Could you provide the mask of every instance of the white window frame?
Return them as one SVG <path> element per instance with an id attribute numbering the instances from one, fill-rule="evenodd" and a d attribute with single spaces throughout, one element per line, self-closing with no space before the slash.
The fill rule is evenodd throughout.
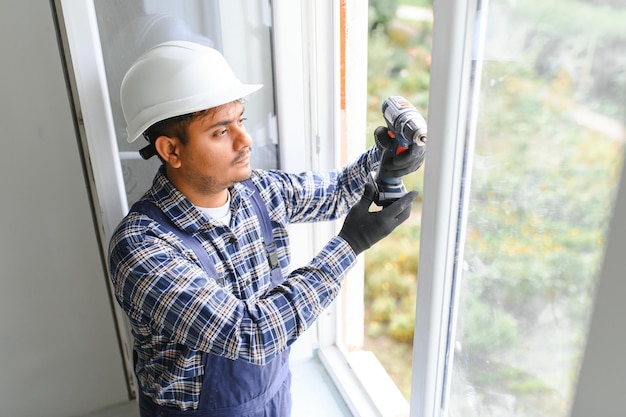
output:
<path id="1" fill-rule="evenodd" d="M 463 166 L 471 160 L 473 144 L 466 141 L 466 126 L 473 126 L 473 120 L 467 120 L 467 107 L 475 97 L 470 90 L 470 75 L 472 68 L 479 73 L 479 60 L 473 61 L 482 40 L 476 26 L 479 0 L 451 0 L 447 2 L 433 2 L 436 21 L 434 26 L 430 89 L 428 169 L 425 173 L 423 218 L 430 220 L 422 222 L 414 348 L 412 390 L 410 402 L 410 415 L 416 417 L 428 417 L 440 415 L 446 396 L 446 363 L 451 359 L 447 345 L 450 340 L 454 340 L 453 329 L 454 282 L 456 262 L 462 255 L 463 247 L 456 247 L 459 234 L 464 233 L 464 219 L 458 219 L 463 198 L 462 183 L 469 180 Z M 320 337 L 320 358 L 327 367 L 355 415 L 406 415 L 403 398 L 397 398 L 398 390 L 380 388 L 385 373 L 373 355 L 349 355 L 338 346 L 336 334 L 341 318 L 341 308 L 337 308 L 331 319 L 334 325 L 326 326 L 323 319 L 318 326 Z M 317 55 L 315 72 L 336 70 L 337 62 L 327 61 Z M 357 138 L 356 142 L 347 141 L 349 151 L 341 156 L 350 158 L 364 149 Z M 319 84 L 312 84 L 318 91 L 317 101 L 325 100 Z M 357 115 L 353 120 L 347 119 L 347 125 L 366 122 Z M 355 2 L 346 1 L 348 9 L 354 11 Z M 337 18 L 331 9 L 325 20 Z M 357 269 L 356 274 L 362 283 L 362 270 Z M 367 68 L 367 58 L 360 62 L 363 69 Z M 338 48 L 337 44 L 326 44 L 327 48 Z M 335 104 L 335 115 L 342 112 Z M 321 20 L 324 16 L 317 14 L 316 19 Z"/>
<path id="2" fill-rule="evenodd" d="M 124 183 L 108 89 L 94 4 L 90 1 L 55 0 L 56 16 L 60 23 L 62 41 L 72 53 L 65 56 L 70 80 L 74 85 L 72 99 L 80 116 L 78 120 L 81 140 L 85 151 L 86 173 L 91 186 L 90 188 L 101 247 L 106 251 L 114 229 L 128 210 Z M 136 384 L 132 363 L 132 338 L 129 325 L 122 310 L 117 303 L 112 303 L 113 312 L 118 330 L 125 369 L 130 392 L 136 394 Z"/>
<path id="3" fill-rule="evenodd" d="M 337 135 L 335 90 L 336 86 L 335 73 L 332 68 L 336 60 L 333 31 L 324 34 L 316 30 L 315 19 L 331 16 L 330 10 L 332 3 L 315 1 L 303 2 L 284 0 L 273 0 L 272 5 L 272 15 L 275 86 L 279 142 L 280 168 L 286 171 L 295 173 L 313 169 L 320 170 L 331 169 L 335 166 L 337 156 L 335 139 Z M 335 232 L 332 224 L 314 225 L 290 225 L 291 235 L 299 238 L 291 240 L 292 265 L 304 265 Z M 320 328 L 319 321 L 292 346 L 291 362 L 312 359 L 320 343 Z M 319 48 L 326 48 L 322 54 Z"/>
<path id="4" fill-rule="evenodd" d="M 422 222 L 420 264 L 413 362 L 413 374 L 410 415 L 428 417 L 439 415 L 444 392 L 446 347 L 451 320 L 450 310 L 455 258 L 458 219 L 463 171 L 463 160 L 468 157 L 465 144 L 458 141 L 463 138 L 467 121 L 466 105 L 469 101 L 469 82 L 477 5 L 477 0 L 465 1 L 455 0 L 444 3 L 435 1 L 434 10 L 436 21 L 434 31 L 430 89 L 437 94 L 430 93 L 428 169 L 425 173 L 423 217 L 434 221 Z M 317 327 L 320 347 L 319 355 L 355 415 L 407 415 L 397 390 L 381 388 L 381 382 L 386 380 L 384 371 L 373 355 L 362 354 L 356 355 L 347 354 L 337 343 L 337 334 L 342 319 L 341 299 L 328 320 L 321 318 Z M 306 79 L 299 85 L 310 86 L 309 94 L 317 104 L 327 102 L 323 109 L 334 108 L 333 114 L 340 115 L 342 111 L 332 97 L 326 96 L 327 92 L 340 87 L 337 78 L 337 41 L 318 37 L 320 27 L 327 31 L 327 27 L 316 25 L 312 27 L 302 26 L 303 39 L 291 39 L 292 42 L 302 41 L 302 50 L 312 47 L 315 53 L 320 47 L 335 53 L 323 55 L 318 53 L 309 69 L 316 74 L 326 72 L 335 74 L 335 85 L 324 85 Z M 344 122 L 357 131 L 353 138 L 344 138 L 347 151 L 342 154 L 325 154 L 318 157 L 339 164 L 345 163 L 364 149 L 363 132 L 354 127 L 357 123 L 365 124 L 365 116 L 357 114 Z M 338 5 L 324 9 L 314 0 L 306 12 L 309 19 L 336 22 Z M 360 11 L 355 1 L 346 1 L 348 10 L 358 15 Z M 362 281 L 362 266 L 353 271 L 354 281 Z M 277 20 L 274 29 L 289 27 L 289 22 Z M 361 61 L 353 64 L 366 70 L 367 59 L 361 55 Z M 303 106 L 305 110 L 315 114 L 316 108 Z M 276 48 L 277 55 L 285 51 L 279 44 Z M 350 293 L 363 300 L 363 295 L 357 291 Z M 286 37 L 277 32 L 276 38 L 284 41 Z M 357 99 L 346 106 L 359 106 Z M 289 29 L 289 33 L 299 32 L 297 27 Z M 279 115 L 284 121 L 284 113 L 279 108 Z M 286 50 L 299 50 L 293 45 Z M 344 133 L 335 125 L 335 132 Z M 349 45 L 358 51 L 360 46 Z M 321 149 L 332 150 L 332 145 Z M 277 88 L 281 81 L 278 73 Z M 278 58 L 278 65 L 285 61 Z M 281 149 L 283 157 L 288 154 Z"/>
<path id="5" fill-rule="evenodd" d="M 454 339 L 455 307 L 459 291 L 455 291 L 458 262 L 463 256 L 463 247 L 456 244 L 464 241 L 466 211 L 462 209 L 466 199 L 462 186 L 471 180 L 465 166 L 470 165 L 473 153 L 473 139 L 467 137 L 466 131 L 473 131 L 474 121 L 468 119 L 468 106 L 476 100 L 477 84 L 470 91 L 470 78 L 473 65 L 479 80 L 480 68 L 480 56 L 473 64 L 472 59 L 481 54 L 482 28 L 477 27 L 477 11 L 481 0 L 450 0 L 446 2 L 435 1 L 433 7 L 434 19 L 429 105 L 429 117 L 428 168 L 425 172 L 422 215 L 428 221 L 422 221 L 416 310 L 411 403 L 411 416 L 418 417 L 440 416 L 445 408 L 447 384 L 453 349 L 448 346 Z M 484 11 L 487 1 L 482 1 Z"/>
<path id="6" fill-rule="evenodd" d="M 298 173 L 303 169 L 327 170 L 344 165 L 365 150 L 366 89 L 367 85 L 367 30 L 368 4 L 359 1 L 333 2 L 320 1 L 300 2 L 277 0 L 274 5 L 275 68 L 280 137 L 285 138 L 306 138 L 304 152 L 301 140 L 284 140 L 280 141 L 281 169 Z M 316 323 L 306 342 L 305 358 L 317 357 L 325 367 L 352 413 L 357 416 L 379 416 L 402 415 L 408 411 L 408 403 L 373 354 L 366 352 L 349 353 L 340 346 L 339 340 L 348 345 L 361 346 L 363 339 L 363 264 L 361 260 L 344 281 L 342 296 Z M 329 239 L 337 233 L 337 225 L 320 225 L 292 226 L 300 238 L 292 243 L 293 253 L 304 254 L 301 260 L 294 258 L 294 263 L 305 262 Z M 342 86 L 345 92 L 346 108 L 341 109 L 340 98 Z M 342 6 L 346 33 L 340 34 Z M 341 64 L 346 72 L 345 85 L 341 85 Z M 340 42 L 344 42 L 346 55 L 342 62 Z M 302 344 L 300 339 L 296 344 L 302 353 Z"/>

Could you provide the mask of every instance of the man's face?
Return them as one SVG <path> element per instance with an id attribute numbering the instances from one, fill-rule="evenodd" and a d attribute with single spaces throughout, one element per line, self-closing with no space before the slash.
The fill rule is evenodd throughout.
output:
<path id="1" fill-rule="evenodd" d="M 252 141 L 244 126 L 244 106 L 238 101 L 234 101 L 211 110 L 191 123 L 188 128 L 188 139 L 186 144 L 178 143 L 179 152 L 176 166 L 172 167 L 168 172 L 170 179 L 180 190 L 190 198 L 194 195 L 204 195 L 217 194 L 236 183 L 249 178 L 251 173 L 250 156 Z"/>

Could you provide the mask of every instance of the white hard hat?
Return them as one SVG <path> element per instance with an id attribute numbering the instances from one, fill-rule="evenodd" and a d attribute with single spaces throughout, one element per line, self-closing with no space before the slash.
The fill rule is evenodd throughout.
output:
<path id="1" fill-rule="evenodd" d="M 121 83 L 120 96 L 122 109 L 127 125 L 128 142 L 133 142 L 147 129 L 155 123 L 169 118 L 212 108 L 240 99 L 261 88 L 262 84 L 244 84 L 237 78 L 221 53 L 210 47 L 187 41 L 170 41 L 155 46 L 143 53 L 128 70 Z"/>

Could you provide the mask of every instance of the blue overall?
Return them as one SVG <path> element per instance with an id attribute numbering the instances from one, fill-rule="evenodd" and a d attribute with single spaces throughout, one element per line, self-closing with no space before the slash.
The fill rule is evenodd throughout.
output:
<path id="1" fill-rule="evenodd" d="M 198 409 L 183 411 L 170 407 L 158 406 L 139 389 L 139 405 L 141 417 L 175 416 L 220 417 L 290 417 L 291 407 L 289 357 L 289 349 L 287 349 L 265 366 L 256 365 L 241 361 L 235 361 L 208 353 L 202 354 L 205 371 Z M 132 206 L 131 211 L 142 213 L 160 222 L 162 226 L 174 233 L 195 252 L 205 271 L 217 276 L 215 268 L 198 240 L 175 226 L 170 219 L 166 217 L 156 205 L 148 201 L 139 201 Z M 272 287 L 281 283 L 283 278 L 278 262 L 267 208 L 256 191 L 256 187 L 248 180 L 243 183 L 252 190 L 252 203 L 261 225 L 263 237 L 271 270 Z"/>

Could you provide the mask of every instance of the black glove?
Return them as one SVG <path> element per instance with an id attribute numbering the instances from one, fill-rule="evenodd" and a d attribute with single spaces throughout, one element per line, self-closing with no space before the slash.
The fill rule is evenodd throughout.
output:
<path id="1" fill-rule="evenodd" d="M 413 201 L 417 195 L 417 191 L 411 191 L 387 207 L 380 211 L 370 212 L 369 209 L 375 194 L 374 186 L 370 183 L 366 183 L 364 192 L 361 200 L 350 210 L 338 235 L 348 242 L 357 255 L 369 248 L 374 244 L 388 235 L 399 225 L 409 218 Z"/>
<path id="2" fill-rule="evenodd" d="M 376 144 L 382 153 L 380 175 L 385 178 L 398 178 L 418 170 L 422 166 L 425 156 L 426 146 L 412 143 L 407 150 L 399 154 L 392 148 L 393 139 L 389 136 L 387 127 L 379 126 L 374 130 L 374 136 Z"/>

